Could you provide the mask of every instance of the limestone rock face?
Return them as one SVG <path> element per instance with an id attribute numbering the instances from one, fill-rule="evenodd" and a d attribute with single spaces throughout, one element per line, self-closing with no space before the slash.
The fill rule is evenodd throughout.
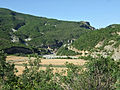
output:
<path id="1" fill-rule="evenodd" d="M 119 47 L 114 49 L 114 54 L 113 52 L 112 58 L 114 58 L 116 60 L 120 60 L 120 44 Z"/>
<path id="2" fill-rule="evenodd" d="M 94 27 L 90 26 L 90 23 L 85 21 L 81 21 L 82 24 L 80 24 L 80 27 L 93 30 L 96 29 Z"/>
<path id="3" fill-rule="evenodd" d="M 26 38 L 25 41 L 31 41 L 33 39 L 31 38 Z"/>
<path id="4" fill-rule="evenodd" d="M 18 30 L 15 30 L 13 27 L 12 30 L 13 32 L 17 32 L 16 31 Z"/>
<path id="5" fill-rule="evenodd" d="M 19 38 L 16 36 L 14 35 L 10 37 L 12 38 L 11 42 L 19 42 Z"/>
<path id="6" fill-rule="evenodd" d="M 92 52 L 92 56 L 95 57 L 96 57 L 97 54 L 101 54 L 102 56 L 107 57 L 108 55 L 106 54 L 112 53 L 112 58 L 115 60 L 120 60 L 120 44 L 119 46 L 115 48 L 114 46 L 116 43 L 116 41 L 112 40 L 108 42 L 113 44 L 104 46 L 104 49 L 103 50 L 99 50 L 97 53 L 96 51 Z M 102 41 L 98 43 L 95 47 L 96 48 L 98 48 L 103 46 L 104 41 Z M 96 47 L 96 46 L 97 46 L 98 47 Z"/>

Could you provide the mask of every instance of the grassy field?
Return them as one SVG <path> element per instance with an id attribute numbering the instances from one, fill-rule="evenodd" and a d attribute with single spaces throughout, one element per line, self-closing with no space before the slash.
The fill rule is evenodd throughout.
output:
<path id="1" fill-rule="evenodd" d="M 66 69 L 65 64 L 67 62 L 72 63 L 76 65 L 82 65 L 87 61 L 80 59 L 41 59 L 41 66 L 42 64 L 41 69 L 44 70 L 45 70 L 47 66 L 50 66 L 48 65 L 52 64 L 52 68 L 55 70 L 53 70 L 54 74 L 56 72 L 61 72 L 61 71 Z M 29 58 L 27 57 L 13 56 L 7 56 L 7 61 L 11 63 L 14 63 L 16 68 L 17 68 L 18 72 L 15 74 L 19 75 L 22 74 L 23 70 L 24 70 L 23 63 L 28 63 Z M 32 57 L 31 60 L 32 60 L 36 59 Z"/>

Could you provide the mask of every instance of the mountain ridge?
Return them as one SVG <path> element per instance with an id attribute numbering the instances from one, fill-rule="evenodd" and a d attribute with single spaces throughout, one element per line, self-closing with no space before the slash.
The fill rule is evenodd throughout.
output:
<path id="1" fill-rule="evenodd" d="M 65 21 L 54 19 L 48 19 L 43 17 L 39 17 L 26 14 L 18 13 L 14 11 L 12 11 L 8 9 L 0 8 L 0 31 L 1 35 L 0 37 L 1 43 L 0 50 L 5 49 L 9 47 L 16 46 L 16 47 L 21 46 L 29 48 L 35 48 L 40 52 L 43 48 L 48 51 L 48 46 L 52 50 L 54 51 L 59 48 L 64 44 L 69 43 L 69 41 L 79 38 L 79 36 L 83 34 L 84 33 L 89 32 L 95 29 L 94 27 L 90 26 L 90 24 L 89 22 L 81 21 L 82 22 Z"/>

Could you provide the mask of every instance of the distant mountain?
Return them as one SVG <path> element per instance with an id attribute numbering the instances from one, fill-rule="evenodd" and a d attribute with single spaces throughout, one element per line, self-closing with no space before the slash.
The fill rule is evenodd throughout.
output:
<path id="1" fill-rule="evenodd" d="M 44 17 L 38 17 L 30 15 L 19 13 L 4 8 L 0 8 L 0 50 L 4 50 L 8 52 L 10 52 L 9 49 L 11 50 L 10 48 L 14 48 L 12 50 L 11 52 L 18 53 L 22 53 L 21 51 L 19 52 L 20 48 L 25 47 L 23 48 L 30 49 L 31 52 L 36 52 L 40 54 L 44 54 L 49 52 L 50 51 L 55 51 L 63 45 L 71 42 L 80 37 L 83 33 L 90 32 L 94 30 L 94 27 L 90 26 L 90 23 L 88 22 L 82 21 L 80 22 L 64 21 L 53 19 L 48 19 Z"/>
<path id="2" fill-rule="evenodd" d="M 94 57 L 96 57 L 97 54 L 100 54 L 106 57 L 107 56 L 111 54 L 112 58 L 116 59 L 114 60 L 119 60 L 120 58 L 120 24 L 115 24 L 108 26 L 109 27 L 99 29 L 91 32 L 85 33 L 82 35 L 81 35 L 79 39 L 75 40 L 75 42 L 74 42 L 70 45 L 63 47 L 62 46 L 62 51 L 66 51 L 66 53 L 64 53 L 64 55 L 69 52 L 69 50 L 73 51 L 82 56 L 90 55 Z M 59 52 L 57 53 L 62 54 L 60 50 L 59 51 Z"/>

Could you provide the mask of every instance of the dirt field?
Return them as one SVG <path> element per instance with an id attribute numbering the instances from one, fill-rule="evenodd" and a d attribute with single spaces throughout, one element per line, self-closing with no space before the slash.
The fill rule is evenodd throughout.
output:
<path id="1" fill-rule="evenodd" d="M 52 64 L 54 66 L 56 66 L 52 68 L 54 69 L 53 72 L 59 72 L 66 69 L 65 64 L 67 62 L 72 63 L 76 65 L 83 65 L 86 61 L 85 60 L 77 59 L 41 59 L 41 65 L 42 65 L 44 66 L 40 68 L 43 70 L 47 69 L 46 68 L 45 66 L 49 66 L 47 65 Z M 29 57 L 25 57 L 13 56 L 7 56 L 7 61 L 12 63 L 17 64 L 14 66 L 18 69 L 18 73 L 15 74 L 19 75 L 22 74 L 22 73 L 24 69 L 25 68 L 21 65 L 24 63 L 27 63 L 29 59 L 27 58 Z M 34 60 L 34 58 L 30 58 L 33 60 Z"/>

